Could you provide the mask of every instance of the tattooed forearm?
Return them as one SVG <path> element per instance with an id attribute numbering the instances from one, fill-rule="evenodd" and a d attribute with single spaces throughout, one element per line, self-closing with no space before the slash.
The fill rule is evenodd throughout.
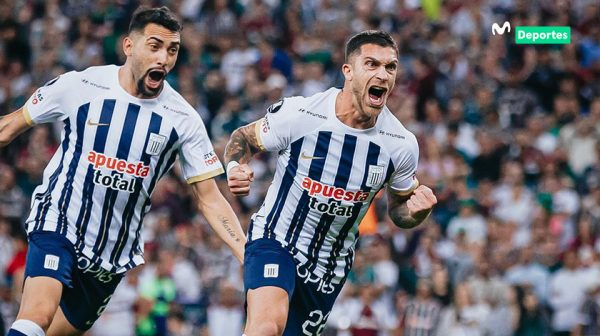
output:
<path id="1" fill-rule="evenodd" d="M 408 210 L 405 206 L 398 205 L 398 206 L 389 209 L 388 212 L 389 215 L 395 225 L 401 228 L 408 229 L 412 228 L 421 223 L 419 222 L 409 215 Z"/>
<path id="2" fill-rule="evenodd" d="M 229 141 L 226 146 L 224 157 L 225 162 L 236 161 L 242 163 L 248 162 L 251 156 L 251 151 L 247 141 L 239 129 L 232 133 L 231 137 Z"/>
<path id="3" fill-rule="evenodd" d="M 232 161 L 236 161 L 240 163 L 246 163 L 250 160 L 251 156 L 260 150 L 255 130 L 256 125 L 253 123 L 237 129 L 232 134 L 229 141 L 226 146 L 224 157 L 224 160 L 226 164 Z"/>
<path id="4" fill-rule="evenodd" d="M 222 215 L 218 217 L 218 218 L 221 223 L 223 227 L 232 239 L 239 243 L 240 239 L 235 232 L 235 231 L 231 226 L 230 220 Z"/>
<path id="5" fill-rule="evenodd" d="M 389 198 L 388 209 L 388 214 L 395 225 L 401 228 L 408 229 L 412 228 L 422 223 L 411 216 L 410 215 L 406 203 L 409 197 L 401 197 L 389 194 Z"/>

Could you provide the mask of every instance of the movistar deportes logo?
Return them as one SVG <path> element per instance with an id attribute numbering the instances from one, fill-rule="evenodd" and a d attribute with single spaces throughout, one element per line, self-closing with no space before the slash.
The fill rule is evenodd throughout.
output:
<path id="1" fill-rule="evenodd" d="M 500 34 L 498 35 L 503 35 L 506 29 L 508 29 L 508 32 L 511 32 L 511 27 L 509 22 L 507 21 L 505 21 L 502 26 L 501 28 L 498 24 L 499 23 L 493 23 L 492 27 L 492 31 L 493 35 Z"/>
<path id="2" fill-rule="evenodd" d="M 568 44 L 572 41 L 570 37 L 571 33 L 569 26 L 515 26 L 514 33 L 516 44 Z M 493 23 L 492 28 L 492 35 L 504 35 L 505 31 L 511 32 L 511 26 L 509 22 L 505 21 L 501 28 L 498 23 Z"/>

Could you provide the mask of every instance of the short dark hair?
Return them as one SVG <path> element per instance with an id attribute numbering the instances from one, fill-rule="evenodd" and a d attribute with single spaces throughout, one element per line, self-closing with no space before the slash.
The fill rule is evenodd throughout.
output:
<path id="1" fill-rule="evenodd" d="M 173 32 L 180 32 L 182 29 L 182 25 L 168 7 L 164 6 L 158 8 L 139 7 L 133 14 L 129 27 L 128 33 L 135 31 L 142 31 L 148 24 L 153 23 L 164 27 Z"/>
<path id="2" fill-rule="evenodd" d="M 367 44 L 375 44 L 384 47 L 393 47 L 398 55 L 398 47 L 391 35 L 386 32 L 379 30 L 368 30 L 359 33 L 353 36 L 346 42 L 345 53 L 345 61 L 347 62 L 351 55 L 356 52 L 360 52 L 361 46 Z"/>

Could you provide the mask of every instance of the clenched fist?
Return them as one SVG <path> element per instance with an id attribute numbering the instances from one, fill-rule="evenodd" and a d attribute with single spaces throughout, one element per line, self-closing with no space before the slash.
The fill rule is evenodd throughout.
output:
<path id="1" fill-rule="evenodd" d="M 437 203 L 437 199 L 430 188 L 424 185 L 420 185 L 420 186 L 416 188 L 406 203 L 409 211 L 409 215 L 414 218 L 420 220 L 424 220 L 428 215 L 433 207 Z"/>
<path id="2" fill-rule="evenodd" d="M 234 167 L 229 170 L 227 178 L 228 180 L 228 185 L 232 193 L 237 196 L 245 196 L 249 194 L 250 189 L 250 185 L 254 178 L 253 175 L 253 171 L 248 164 L 241 164 Z"/>

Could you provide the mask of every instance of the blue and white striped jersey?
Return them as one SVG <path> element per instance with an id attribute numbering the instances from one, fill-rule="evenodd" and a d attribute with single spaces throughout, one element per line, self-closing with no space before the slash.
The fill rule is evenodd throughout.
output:
<path id="1" fill-rule="evenodd" d="M 335 115 L 335 101 L 340 89 L 332 88 L 326 91 L 307 98 L 303 97 L 287 98 L 271 106 L 262 122 L 256 125 L 257 138 L 264 150 L 280 152 L 275 175 L 264 202 L 258 212 L 253 215 L 248 235 L 249 241 L 263 238 L 276 239 L 294 255 L 297 260 L 326 282 L 337 283 L 346 276 L 352 264 L 355 243 L 358 236 L 358 226 L 377 192 L 387 185 L 399 194 L 412 192 L 418 184 L 415 175 L 418 158 L 418 145 L 416 139 L 386 107 L 380 114 L 374 127 L 369 129 L 354 129 L 342 123 Z"/>
<path id="2" fill-rule="evenodd" d="M 64 124 L 60 145 L 44 172 L 43 183 L 36 188 L 32 197 L 31 212 L 26 222 L 28 232 L 39 231 L 54 231 L 66 236 L 74 245 L 78 253 L 109 271 L 119 273 L 143 263 L 143 243 L 140 233 L 143 218 L 150 208 L 150 197 L 157 181 L 171 168 L 178 154 L 184 176 L 189 184 L 222 174 L 223 168 L 213 149 L 201 119 L 192 107 L 166 82 L 159 96 L 152 99 L 140 99 L 132 96 L 123 89 L 118 80 L 118 66 L 110 65 L 89 68 L 81 72 L 69 72 L 39 88 L 26 103 L 24 110 L 27 121 L 32 124 L 60 121 Z"/>

